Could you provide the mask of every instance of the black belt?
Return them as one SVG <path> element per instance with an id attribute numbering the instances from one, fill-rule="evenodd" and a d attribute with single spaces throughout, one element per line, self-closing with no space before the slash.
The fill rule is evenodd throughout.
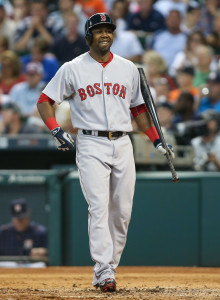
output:
<path id="1" fill-rule="evenodd" d="M 97 136 L 102 137 L 106 137 L 111 140 L 113 140 L 118 139 L 118 138 L 128 134 L 127 132 L 117 131 L 97 131 Z M 82 133 L 85 135 L 95 135 L 92 130 L 82 130 Z"/>

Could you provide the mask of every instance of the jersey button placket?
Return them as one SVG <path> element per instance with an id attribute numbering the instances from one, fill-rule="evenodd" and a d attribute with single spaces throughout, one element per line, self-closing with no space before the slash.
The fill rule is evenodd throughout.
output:
<path id="1" fill-rule="evenodd" d="M 103 94 L 104 106 L 105 112 L 107 123 L 107 130 L 112 130 L 110 129 L 109 114 L 109 96 L 111 95 L 107 95 L 107 86 L 106 88 L 105 83 L 108 81 L 106 81 L 108 77 L 106 75 L 106 71 L 107 70 L 103 69 L 103 92 L 104 90 Z"/>

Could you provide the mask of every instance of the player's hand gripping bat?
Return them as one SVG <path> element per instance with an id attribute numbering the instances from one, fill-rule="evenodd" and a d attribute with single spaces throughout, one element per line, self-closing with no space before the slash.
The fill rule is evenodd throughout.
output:
<path id="1" fill-rule="evenodd" d="M 162 132 L 157 113 L 152 95 L 148 84 L 147 81 L 143 68 L 138 68 L 139 73 L 140 75 L 141 89 L 142 95 L 149 112 L 159 136 L 160 137 L 163 148 L 167 151 L 165 155 L 167 159 L 170 170 L 172 174 L 172 178 L 173 182 L 178 182 L 180 181 L 175 170 L 173 163 L 169 154 L 170 151 L 165 140 L 164 136 Z"/>

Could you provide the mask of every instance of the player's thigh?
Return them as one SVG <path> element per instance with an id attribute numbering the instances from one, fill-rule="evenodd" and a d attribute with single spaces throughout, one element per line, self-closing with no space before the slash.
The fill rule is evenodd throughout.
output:
<path id="1" fill-rule="evenodd" d="M 111 178 L 111 188 L 110 188 L 112 196 L 117 203 L 118 199 L 120 203 L 121 198 L 127 198 L 127 203 L 132 203 L 133 196 L 136 177 L 134 157 L 133 152 L 133 148 L 129 137 L 127 136 L 121 140 L 116 147 L 117 151 L 117 158 L 114 162 L 114 165 L 112 169 Z"/>
<path id="2" fill-rule="evenodd" d="M 85 197 L 89 204 L 96 203 L 101 204 L 101 202 L 105 203 L 109 197 L 109 185 L 111 169 L 106 162 L 107 158 L 106 156 L 105 145 L 93 138 L 80 137 L 77 141 L 77 149 L 76 160 L 82 189 Z"/>

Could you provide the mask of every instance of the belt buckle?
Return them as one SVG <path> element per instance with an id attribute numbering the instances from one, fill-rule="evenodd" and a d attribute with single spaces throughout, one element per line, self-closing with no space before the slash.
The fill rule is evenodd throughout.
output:
<path id="1" fill-rule="evenodd" d="M 108 139 L 111 140 L 115 140 L 119 137 L 115 136 L 116 137 L 113 136 L 114 132 L 109 132 L 108 135 Z"/>

